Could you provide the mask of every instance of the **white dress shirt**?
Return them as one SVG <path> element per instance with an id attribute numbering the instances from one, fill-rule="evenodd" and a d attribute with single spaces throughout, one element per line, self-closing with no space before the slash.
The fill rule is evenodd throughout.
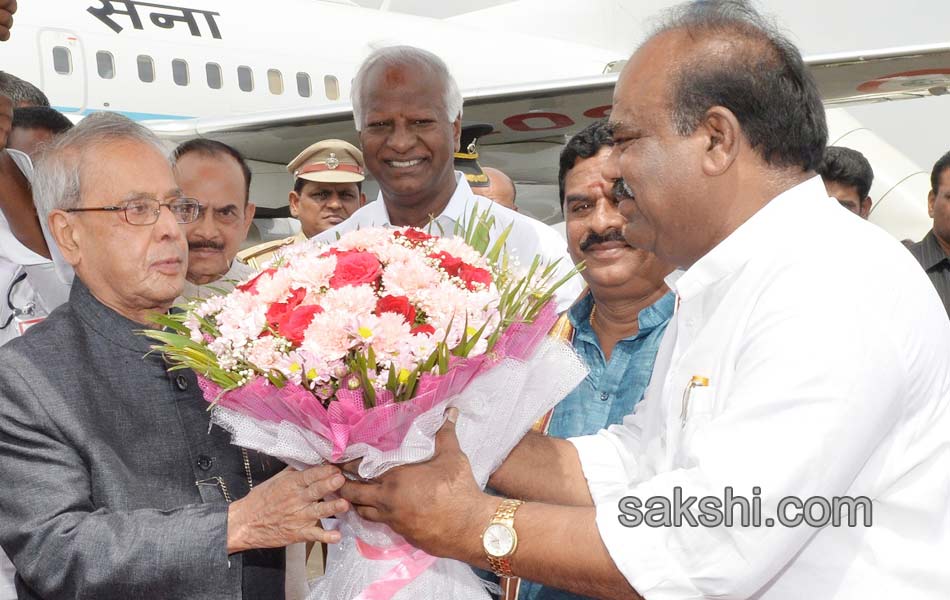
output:
<path id="1" fill-rule="evenodd" d="M 950 325 L 932 285 L 906 249 L 884 231 L 856 217 L 828 198 L 820 178 L 816 177 L 782 193 L 685 272 L 674 273 L 667 279 L 679 302 L 658 354 L 650 387 L 631 417 L 597 434 L 573 439 L 597 510 L 597 528 L 613 560 L 632 586 L 648 600 L 709 598 L 766 600 L 904 598 L 917 600 L 950 598 Z M 685 496 L 723 498 L 726 485 L 750 498 L 758 485 L 765 517 L 775 517 L 777 502 L 785 496 L 870 497 L 873 526 L 807 527 L 623 527 L 617 503 L 625 496 L 671 498 L 677 485 Z M 685 422 L 682 418 L 685 390 L 693 375 L 709 378 L 708 385 L 688 395 Z"/>
<path id="2" fill-rule="evenodd" d="M 442 234 L 451 235 L 459 222 L 467 222 L 476 206 L 481 211 L 490 210 L 495 217 L 495 224 L 490 233 L 492 241 L 509 226 L 514 225 L 506 243 L 507 251 L 520 262 L 522 267 L 528 268 L 537 254 L 550 264 L 559 259 L 558 270 L 560 275 L 566 274 L 574 265 L 568 253 L 565 240 L 554 230 L 542 222 L 499 205 L 484 197 L 474 194 L 462 173 L 455 171 L 456 189 L 442 213 L 435 218 L 430 231 L 433 235 Z M 337 235 L 361 228 L 387 226 L 392 225 L 381 192 L 376 201 L 363 206 L 342 223 L 312 238 L 319 242 L 331 243 L 337 240 Z M 578 275 L 560 287 L 556 294 L 559 312 L 567 309 L 580 294 L 583 288 L 583 279 Z"/>

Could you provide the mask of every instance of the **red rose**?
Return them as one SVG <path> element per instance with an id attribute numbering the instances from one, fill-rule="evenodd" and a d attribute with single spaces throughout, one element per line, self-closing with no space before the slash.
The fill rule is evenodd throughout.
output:
<path id="1" fill-rule="evenodd" d="M 299 306 L 291 311 L 287 312 L 277 324 L 277 330 L 279 335 L 289 340 L 296 345 L 302 344 L 304 337 L 304 333 L 313 320 L 314 316 L 323 312 L 323 308 L 318 305 L 307 305 L 305 306 Z"/>
<path id="2" fill-rule="evenodd" d="M 409 241 L 411 244 L 416 245 L 422 244 L 435 238 L 433 236 L 429 235 L 418 229 L 411 228 L 403 232 L 397 231 L 394 235 L 395 238 L 403 238 Z"/>
<path id="3" fill-rule="evenodd" d="M 298 288 L 292 291 L 291 295 L 286 301 L 272 304 L 268 309 L 266 316 L 267 321 L 272 327 L 276 328 L 277 324 L 283 320 L 285 316 L 299 306 L 306 296 L 306 290 L 302 288 Z"/>
<path id="4" fill-rule="evenodd" d="M 416 318 L 416 311 L 406 296 L 396 296 L 388 295 L 379 299 L 376 306 L 376 314 L 379 315 L 385 312 L 395 313 L 403 316 L 407 323 L 412 324 Z"/>
<path id="5" fill-rule="evenodd" d="M 434 327 L 428 324 L 424 324 L 411 328 L 411 334 L 416 335 L 424 334 L 429 336 L 434 335 L 435 331 Z"/>
<path id="6" fill-rule="evenodd" d="M 487 270 L 463 263 L 458 273 L 458 277 L 463 280 L 469 290 L 474 290 L 481 284 L 486 287 L 491 284 L 492 280 L 491 273 Z"/>
<path id="7" fill-rule="evenodd" d="M 372 283 L 379 279 L 382 273 L 382 267 L 377 257 L 370 252 L 345 252 L 337 253 L 337 263 L 334 274 L 330 280 L 330 287 L 335 289 L 347 286 L 355 286 L 367 283 Z"/>
<path id="8" fill-rule="evenodd" d="M 460 267 L 465 264 L 462 260 L 451 255 L 445 252 L 430 254 L 429 257 L 438 260 L 441 268 L 445 270 L 450 276 L 458 276 Z"/>
<path id="9" fill-rule="evenodd" d="M 253 296 L 258 293 L 256 289 L 257 283 L 260 278 L 265 275 L 272 275 L 276 272 L 276 268 L 269 268 L 262 271 L 257 275 L 246 283 L 236 287 L 237 290 L 250 292 Z"/>

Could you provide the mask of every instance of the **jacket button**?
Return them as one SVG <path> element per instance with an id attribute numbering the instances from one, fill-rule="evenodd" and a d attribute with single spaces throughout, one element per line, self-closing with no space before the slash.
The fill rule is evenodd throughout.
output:
<path id="1" fill-rule="evenodd" d="M 187 390 L 188 386 L 188 382 L 186 376 L 179 374 L 175 379 L 175 383 L 177 388 L 182 391 Z"/>
<path id="2" fill-rule="evenodd" d="M 607 401 L 609 398 L 609 393 L 605 392 L 602 392 L 600 396 L 600 400 L 603 401 Z"/>
<path id="3" fill-rule="evenodd" d="M 200 455 L 197 460 L 197 464 L 199 468 L 205 471 L 209 470 L 213 464 L 213 458 L 206 455 Z"/>

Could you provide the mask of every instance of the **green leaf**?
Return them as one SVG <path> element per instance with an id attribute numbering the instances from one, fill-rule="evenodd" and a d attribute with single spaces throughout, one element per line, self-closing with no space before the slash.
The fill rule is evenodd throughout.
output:
<path id="1" fill-rule="evenodd" d="M 514 223 L 512 222 L 509 226 L 504 229 L 494 243 L 491 248 L 485 256 L 492 264 L 496 264 L 499 260 L 499 258 L 505 247 L 508 238 L 512 232 Z M 505 258 L 507 259 L 507 254 Z"/>

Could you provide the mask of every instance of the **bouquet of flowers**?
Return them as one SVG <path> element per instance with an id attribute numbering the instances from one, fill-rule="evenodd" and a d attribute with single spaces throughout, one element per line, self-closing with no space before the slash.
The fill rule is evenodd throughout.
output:
<path id="1" fill-rule="evenodd" d="M 291 248 L 231 292 L 189 304 L 184 312 L 156 317 L 164 329 L 145 333 L 161 344 L 154 347 L 180 368 L 192 368 L 213 411 L 212 420 L 231 432 L 233 443 L 269 454 L 297 467 L 362 458 L 359 475 L 369 479 L 396 465 L 426 460 L 434 452 L 434 437 L 450 405 L 461 409 L 457 429 L 461 445 L 481 486 L 535 421 L 571 391 L 587 372 L 569 347 L 545 335 L 556 319 L 552 295 L 568 277 L 558 278 L 556 265 L 545 265 L 537 258 L 525 269 L 518 268 L 503 251 L 510 228 L 489 243 L 493 217 L 473 213 L 468 226 L 442 238 L 414 228 L 374 228 L 349 232 L 330 245 L 304 244 Z M 412 547 L 385 526 L 366 522 L 351 512 L 324 526 L 341 528 L 344 542 L 331 548 L 326 575 L 315 583 L 310 598 L 487 598 L 482 582 L 464 564 L 428 556 Z"/>

